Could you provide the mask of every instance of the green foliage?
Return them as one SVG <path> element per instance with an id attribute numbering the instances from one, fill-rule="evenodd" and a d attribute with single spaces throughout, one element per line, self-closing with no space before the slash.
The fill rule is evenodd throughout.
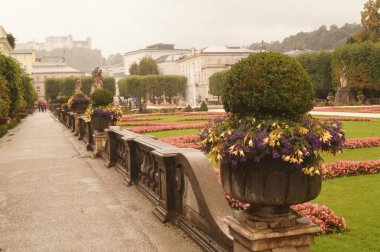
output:
<path id="1" fill-rule="evenodd" d="M 15 41 L 16 41 L 15 37 L 11 34 L 13 33 L 8 33 L 7 35 L 7 39 L 12 48 L 13 49 L 14 49 L 16 45 Z"/>
<path id="2" fill-rule="evenodd" d="M 45 93 L 47 98 L 53 100 L 60 96 L 71 96 L 73 93 L 75 88 L 75 84 L 79 77 L 68 77 L 66 78 L 50 78 L 45 81 Z M 114 95 L 116 90 L 115 85 L 115 79 L 112 77 L 103 77 L 103 88 L 109 91 Z M 82 92 L 89 95 L 93 81 L 91 77 L 81 77 L 82 85 Z"/>
<path id="3" fill-rule="evenodd" d="M 132 97 L 143 98 L 147 94 L 156 96 L 160 96 L 164 95 L 170 97 L 180 95 L 184 96 L 186 89 L 186 78 L 182 76 L 166 75 L 152 75 L 140 76 L 132 75 L 124 78 L 119 81 L 119 87 L 120 95 L 126 97 Z"/>
<path id="4" fill-rule="evenodd" d="M 199 111 L 208 111 L 208 108 L 206 103 L 204 102 L 206 101 L 202 101 L 202 103 L 201 103 Z"/>
<path id="5" fill-rule="evenodd" d="M 14 59 L 10 57 L 4 55 L 0 53 L 0 75 L 6 80 L 8 91 L 9 91 L 10 107 L 9 113 L 12 114 L 21 107 L 23 100 L 23 90 L 22 75 L 22 71 L 20 67 L 18 62 Z"/>
<path id="6" fill-rule="evenodd" d="M 150 57 L 145 57 L 138 63 L 140 64 L 133 63 L 129 69 L 129 73 L 132 75 L 158 75 L 159 73 L 159 71 L 156 62 Z"/>
<path id="7" fill-rule="evenodd" d="M 10 103 L 9 95 L 9 91 L 7 85 L 5 78 L 4 80 L 0 75 L 0 118 L 3 118 L 8 117 L 9 113 Z"/>
<path id="8" fill-rule="evenodd" d="M 355 24 L 346 24 L 339 28 L 335 25 L 331 25 L 328 30 L 326 26 L 322 26 L 318 29 L 310 32 L 300 32 L 295 35 L 292 35 L 284 39 L 282 42 L 276 41 L 268 43 L 264 42 L 258 43 L 254 43 L 248 47 L 254 50 L 265 50 L 281 52 L 285 52 L 290 51 L 296 49 L 309 49 L 317 51 L 322 50 L 334 49 L 339 46 L 345 44 L 348 38 L 349 38 L 354 34 L 361 32 L 362 28 L 361 25 Z"/>
<path id="9" fill-rule="evenodd" d="M 222 99 L 225 110 L 241 116 L 249 115 L 259 117 L 268 115 L 292 119 L 295 119 L 311 110 L 313 106 L 314 94 L 311 82 L 305 70 L 297 60 L 291 57 L 278 53 L 257 53 L 239 61 L 229 71 L 226 84 L 222 90 Z"/>
<path id="10" fill-rule="evenodd" d="M 24 99 L 26 103 L 26 108 L 29 109 L 33 108 L 34 106 L 35 101 L 37 101 L 38 97 L 37 93 L 35 89 L 32 84 L 32 79 L 26 75 L 24 74 L 22 77 L 24 93 Z"/>
<path id="11" fill-rule="evenodd" d="M 364 5 L 363 11 L 361 11 L 361 23 L 363 27 L 363 31 L 362 32 L 355 35 L 348 41 L 349 43 L 370 41 L 376 43 L 376 42 L 380 42 L 380 6 L 380 0 L 368 0 Z"/>
<path id="12" fill-rule="evenodd" d="M 98 89 L 94 91 L 94 92 L 91 96 L 91 101 L 94 107 L 105 106 L 106 106 L 112 103 L 113 101 L 113 94 L 109 91 L 105 89 Z"/>
<path id="13" fill-rule="evenodd" d="M 333 85 L 336 89 L 340 87 L 340 78 L 343 68 L 346 67 L 346 75 L 348 86 L 355 92 L 361 90 L 363 91 L 366 97 L 375 97 L 379 95 L 380 87 L 380 43 L 364 42 L 366 43 L 345 45 L 334 51 L 332 63 L 333 81 Z"/>
<path id="14" fill-rule="evenodd" d="M 192 112 L 193 110 L 190 105 L 187 105 L 183 111 L 186 112 Z"/>
<path id="15" fill-rule="evenodd" d="M 223 85 L 225 85 L 227 78 L 228 70 L 224 70 L 224 71 L 217 72 L 210 76 L 209 81 L 209 93 L 215 96 L 221 96 L 221 92 Z"/>
<path id="16" fill-rule="evenodd" d="M 331 64 L 332 58 L 332 54 L 328 52 L 315 52 L 311 53 L 305 53 L 298 56 L 297 58 L 307 72 L 312 82 L 315 92 L 316 98 L 320 99 L 324 99 L 328 96 L 329 92 L 333 91 L 332 80 L 331 71 L 332 73 Z"/>

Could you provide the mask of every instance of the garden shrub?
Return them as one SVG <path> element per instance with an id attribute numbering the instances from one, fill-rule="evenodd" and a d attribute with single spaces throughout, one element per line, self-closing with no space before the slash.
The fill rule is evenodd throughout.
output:
<path id="1" fill-rule="evenodd" d="M 98 89 L 94 91 L 94 92 L 91 96 L 91 101 L 94 107 L 102 106 L 106 106 L 112 103 L 113 101 L 113 95 L 110 91 L 103 89 Z"/>
<path id="2" fill-rule="evenodd" d="M 7 87 L 6 80 L 0 78 L 0 118 L 8 117 L 9 113 L 10 103 L 9 95 L 9 91 Z"/>
<path id="3" fill-rule="evenodd" d="M 190 105 L 187 105 L 183 111 L 186 112 L 192 112 L 193 110 Z"/>
<path id="4" fill-rule="evenodd" d="M 232 66 L 227 77 L 227 81 L 222 90 L 222 99 L 225 110 L 241 116 L 250 115 L 257 117 L 264 115 L 269 115 L 293 119 L 310 111 L 313 107 L 314 93 L 310 78 L 305 70 L 297 60 L 289 56 L 278 53 L 271 52 L 269 53 L 263 53 L 253 54 Z"/>
<path id="5" fill-rule="evenodd" d="M 206 101 L 202 101 L 199 111 L 208 111 L 208 108 L 206 103 L 204 102 Z"/>

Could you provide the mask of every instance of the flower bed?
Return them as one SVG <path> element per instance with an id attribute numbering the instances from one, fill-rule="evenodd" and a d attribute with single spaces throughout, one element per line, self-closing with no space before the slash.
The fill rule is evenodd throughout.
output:
<path id="1" fill-rule="evenodd" d="M 353 107 L 324 107 L 314 108 L 313 111 L 333 112 L 347 112 L 366 113 L 380 113 L 380 106 L 361 107 L 357 107 L 351 106 Z"/>
<path id="2" fill-rule="evenodd" d="M 189 135 L 187 136 L 173 137 L 163 138 L 159 140 L 166 143 L 167 143 L 180 148 L 194 148 L 200 150 L 201 150 L 202 146 L 199 136 L 195 135 Z"/>
<path id="3" fill-rule="evenodd" d="M 215 116 L 210 116 L 212 117 L 207 117 L 191 118 L 184 118 L 176 120 L 177 122 L 184 121 L 207 121 L 211 120 L 215 118 Z"/>
<path id="4" fill-rule="evenodd" d="M 168 125 L 168 123 L 158 123 L 142 122 L 131 122 L 121 121 L 116 124 L 119 126 L 133 127 L 140 126 L 144 126 L 142 127 L 151 126 L 157 126 Z"/>
<path id="5" fill-rule="evenodd" d="M 380 145 L 380 137 L 372 137 L 370 138 L 363 138 L 347 140 L 344 145 L 344 148 L 351 149 L 363 148 L 372 147 L 379 147 Z"/>
<path id="6" fill-rule="evenodd" d="M 380 160 L 371 160 L 369 161 L 342 161 L 334 163 L 329 163 L 325 164 L 326 171 L 323 174 L 323 179 L 330 179 L 338 177 L 347 176 L 359 175 L 368 174 L 374 174 L 379 173 L 380 169 Z"/>
<path id="7" fill-rule="evenodd" d="M 346 223 L 344 218 L 338 216 L 325 205 L 321 205 L 314 203 L 302 203 L 304 204 L 293 205 L 292 208 L 299 214 L 310 219 L 310 221 L 319 226 L 320 226 L 322 234 L 342 232 L 346 229 Z M 250 203 L 245 203 L 235 199 L 226 193 L 224 193 L 226 199 L 229 205 L 234 208 L 242 210 L 246 209 L 250 207 Z M 220 171 L 218 168 L 214 168 L 215 174 L 217 175 L 219 183 L 221 183 L 220 175 Z"/>
<path id="8" fill-rule="evenodd" d="M 200 129 L 206 126 L 206 123 L 194 124 L 177 124 L 167 123 L 169 124 L 165 124 L 153 126 L 148 126 L 136 128 L 134 128 L 128 129 L 136 133 L 146 133 L 162 131 L 174 130 L 185 129 Z"/>
<path id="9" fill-rule="evenodd" d="M 320 120 L 327 121 L 331 121 L 335 120 L 340 121 L 360 121 L 373 122 L 377 122 L 377 120 L 376 119 L 368 118 L 349 117 L 316 117 Z"/>
<path id="10" fill-rule="evenodd" d="M 123 120 L 126 121 L 158 121 L 163 119 L 163 117 L 159 117 L 145 118 L 135 117 L 131 116 L 133 117 L 123 117 Z"/>

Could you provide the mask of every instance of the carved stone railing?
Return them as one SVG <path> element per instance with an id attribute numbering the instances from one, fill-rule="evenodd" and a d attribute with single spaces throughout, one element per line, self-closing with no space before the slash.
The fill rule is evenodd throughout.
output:
<path id="1" fill-rule="evenodd" d="M 197 150 L 189 148 L 178 148 L 154 139 L 148 136 L 140 135 L 127 130 L 121 130 L 117 127 L 110 127 L 107 131 L 107 139 L 105 149 L 101 155 L 105 162 L 107 167 L 115 167 L 123 174 L 126 185 L 135 185 L 153 204 L 153 213 L 163 222 L 171 222 L 176 224 L 182 229 L 198 244 L 206 251 L 232 251 L 232 239 L 229 235 L 227 226 L 222 222 L 223 218 L 232 214 L 210 163 L 204 154 Z M 94 133 L 89 122 L 79 116 L 79 134 L 78 139 L 84 142 L 89 150 L 94 150 Z M 61 110 L 59 114 L 60 121 L 71 128 L 75 126 L 70 123 L 71 114 Z"/>
<path id="2" fill-rule="evenodd" d="M 107 131 L 108 137 L 106 151 L 108 158 L 105 163 L 109 167 L 117 167 L 125 176 L 126 185 L 135 185 L 154 205 L 153 213 L 163 222 L 175 222 L 196 242 L 207 251 L 232 251 L 232 241 L 228 234 L 227 227 L 221 220 L 232 213 L 224 198 L 224 194 L 218 182 L 210 163 L 203 153 L 194 149 L 181 149 L 151 138 L 128 131 L 112 128 Z"/>

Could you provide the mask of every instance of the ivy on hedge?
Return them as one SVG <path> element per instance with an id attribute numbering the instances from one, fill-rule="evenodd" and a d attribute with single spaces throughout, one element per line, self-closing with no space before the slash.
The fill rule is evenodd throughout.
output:
<path id="1" fill-rule="evenodd" d="M 74 91 L 76 82 L 78 79 L 78 77 L 69 77 L 65 78 L 49 78 L 44 82 L 45 88 L 45 94 L 47 98 L 51 100 L 55 100 L 59 96 L 71 96 Z M 103 77 L 102 82 L 103 80 L 103 88 L 110 91 L 114 96 L 116 91 L 115 84 L 115 79 L 112 77 Z M 93 81 L 91 77 L 81 77 L 82 87 L 82 92 L 89 95 Z"/>
<path id="2" fill-rule="evenodd" d="M 142 98 L 147 95 L 152 96 L 160 96 L 164 95 L 168 97 L 173 97 L 179 95 L 185 96 L 186 86 L 187 81 L 185 77 L 181 76 L 169 75 L 147 75 L 143 76 L 131 75 L 119 80 L 118 84 L 119 86 L 120 95 L 125 97 L 132 96 L 130 97 Z"/>

